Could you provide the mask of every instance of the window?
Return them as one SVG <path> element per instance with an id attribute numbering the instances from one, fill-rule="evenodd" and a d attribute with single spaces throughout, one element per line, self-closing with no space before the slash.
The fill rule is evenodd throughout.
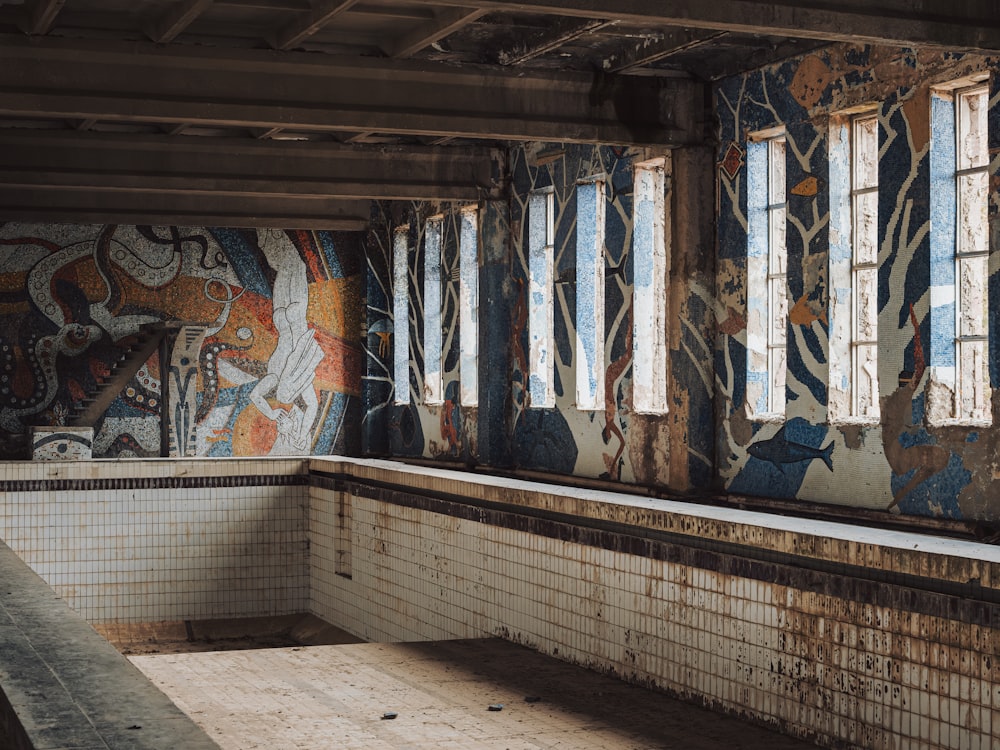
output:
<path id="1" fill-rule="evenodd" d="M 988 224 L 989 158 L 987 132 L 988 87 L 983 83 L 947 90 L 935 90 L 932 97 L 931 200 L 931 373 L 933 380 L 945 388 L 934 388 L 929 407 L 929 419 L 936 422 L 988 423 L 991 419 L 991 397 L 988 360 L 988 273 L 989 239 Z"/>
<path id="2" fill-rule="evenodd" d="M 463 406 L 476 406 L 478 402 L 478 323 L 479 301 L 478 228 L 478 208 L 470 207 L 460 213 L 459 245 L 460 259 L 459 325 L 460 330 L 460 399 Z"/>
<path id="3" fill-rule="evenodd" d="M 877 362 L 878 277 L 878 118 L 873 111 L 834 120 L 830 142 L 831 243 L 830 252 L 830 276 L 833 289 L 833 311 L 830 328 L 831 393 L 829 407 L 831 420 L 876 423 L 879 418 L 879 396 Z"/>
<path id="4" fill-rule="evenodd" d="M 987 362 L 988 340 L 987 291 L 989 246 L 988 223 L 989 158 L 987 136 L 988 91 L 985 85 L 958 92 L 956 104 L 957 136 L 956 184 L 957 200 L 957 234 L 955 251 L 956 305 L 956 417 L 965 420 L 986 420 L 990 418 L 989 377 Z"/>
<path id="5" fill-rule="evenodd" d="M 785 138 L 783 133 L 776 133 L 749 143 L 747 155 L 748 177 L 748 261 L 747 265 L 748 311 L 747 341 L 748 349 L 747 384 L 747 403 L 752 417 L 764 419 L 783 418 L 785 409 L 786 353 L 786 335 L 788 311 L 786 275 L 787 257 L 785 239 L 786 223 L 785 200 Z"/>
<path id="6" fill-rule="evenodd" d="M 667 362 L 666 351 L 667 251 L 666 240 L 669 228 L 669 217 L 665 209 L 665 198 L 667 158 L 660 158 L 635 165 L 633 236 L 632 243 L 634 278 L 633 305 L 633 409 L 639 413 L 662 414 L 667 412 Z"/>
<path id="7" fill-rule="evenodd" d="M 410 404 L 409 375 L 409 343 L 408 244 L 409 227 L 400 227 L 395 230 L 393 237 L 393 331 L 394 339 L 393 362 L 393 375 L 395 387 L 394 403 L 399 404 Z"/>
<path id="8" fill-rule="evenodd" d="M 425 226 L 424 247 L 424 358 L 425 366 L 424 389 L 424 402 L 430 404 L 443 404 L 442 351 L 442 325 L 441 321 L 442 281 L 441 273 L 442 265 L 441 250 L 443 222 L 442 216 L 429 218 Z"/>
<path id="9" fill-rule="evenodd" d="M 577 184 L 576 274 L 576 401 L 578 409 L 595 410 L 603 408 L 605 368 L 604 338 L 605 226 L 605 183 L 603 177 Z"/>
<path id="10" fill-rule="evenodd" d="M 529 380 L 528 384 L 529 406 L 539 408 L 554 407 L 553 362 L 554 347 L 553 288 L 553 265 L 555 234 L 554 211 L 554 193 L 552 189 L 530 193 L 528 204 L 528 269 L 529 277 L 528 300 L 529 356 Z"/>

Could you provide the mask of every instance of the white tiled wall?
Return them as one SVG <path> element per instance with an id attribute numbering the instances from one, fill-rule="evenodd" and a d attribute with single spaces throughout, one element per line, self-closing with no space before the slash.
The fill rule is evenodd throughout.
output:
<path id="1" fill-rule="evenodd" d="M 355 495 L 351 500 L 352 578 L 334 575 L 337 491 L 313 487 L 311 500 L 312 608 L 317 615 L 370 640 L 409 640 L 501 636 L 545 652 L 743 715 L 830 747 L 1000 749 L 1000 636 L 995 625 L 984 627 L 892 607 L 890 601 L 864 601 L 595 547 Z M 867 544 L 864 531 L 842 527 L 843 539 L 815 535 L 835 525 L 788 521 L 765 527 L 694 517 L 689 505 L 686 518 L 658 519 L 647 510 L 650 525 L 674 523 L 701 537 L 756 539 L 759 545 L 877 567 L 964 581 L 975 574 L 986 587 L 997 575 L 1000 551 L 985 545 L 935 542 L 919 536 L 904 549 L 904 536 L 881 531 L 887 546 Z M 443 477 L 386 471 L 379 478 L 414 487 L 446 487 Z M 559 502 L 540 494 L 533 502 L 521 483 L 501 489 L 509 501 L 544 506 Z M 606 505 L 588 512 L 614 518 L 632 511 Z M 483 494 L 467 483 L 451 482 L 453 494 Z"/>
<path id="2" fill-rule="evenodd" d="M 817 571 L 807 586 L 741 574 L 672 556 L 631 554 L 569 534 L 563 539 L 530 522 L 516 529 L 461 502 L 440 513 L 376 490 L 349 493 L 298 484 L 215 488 L 56 491 L 24 488 L 4 495 L 0 531 L 4 540 L 90 622 L 201 619 L 311 612 L 368 640 L 389 641 L 495 636 L 743 715 L 833 747 L 1000 749 L 1000 548 L 891 532 L 408 467 L 379 461 L 312 461 L 317 470 L 397 486 L 432 499 L 441 493 L 516 510 L 518 506 L 660 533 L 752 548 L 782 567 L 792 555 L 826 563 L 831 573 Z M 263 477 L 303 473 L 304 461 L 218 460 L 0 464 L 1 480 L 216 477 Z M 876 585 L 846 592 L 821 582 L 846 566 L 859 566 L 959 585 L 976 583 L 992 600 L 972 624 L 967 602 L 952 596 L 955 610 L 930 613 L 928 591 Z"/>
<path id="3" fill-rule="evenodd" d="M 89 622 L 134 621 L 147 622 L 303 613 L 308 605 L 309 580 L 305 505 L 309 496 L 306 486 L 201 487 L 197 488 L 42 490 L 6 492 L 0 512 L 0 537 Z M 269 476 L 301 473 L 302 461 L 213 461 L 142 461 L 2 464 L 5 479 L 63 479 Z"/>

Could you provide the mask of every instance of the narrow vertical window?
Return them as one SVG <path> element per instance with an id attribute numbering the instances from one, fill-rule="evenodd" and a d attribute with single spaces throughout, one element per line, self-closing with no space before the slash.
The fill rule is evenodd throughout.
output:
<path id="1" fill-rule="evenodd" d="M 633 237 L 633 258 L 634 280 L 633 303 L 634 324 L 633 339 L 633 408 L 640 413 L 661 414 L 667 411 L 666 305 L 667 295 L 667 249 L 666 242 L 669 220 L 665 208 L 666 158 L 660 158 L 635 165 Z"/>
<path id="2" fill-rule="evenodd" d="M 852 188 L 851 192 L 852 234 L 852 313 L 851 416 L 877 421 L 879 416 L 879 398 L 877 366 L 878 273 L 878 121 L 874 113 L 854 118 L 852 125 Z"/>
<path id="3" fill-rule="evenodd" d="M 786 277 L 787 256 L 785 239 L 786 223 L 785 198 L 785 137 L 781 134 L 748 144 L 747 162 L 748 166 L 748 354 L 747 383 L 748 407 L 755 418 L 779 418 L 784 416 L 785 410 L 787 304 Z"/>
<path id="4" fill-rule="evenodd" d="M 928 419 L 933 423 L 988 423 L 992 420 L 988 354 L 988 272 L 989 240 L 988 223 L 989 159 L 987 136 L 988 87 L 983 83 L 964 87 L 960 85 L 932 91 L 931 102 L 932 142 L 930 156 L 931 203 L 930 256 L 930 370 L 932 381 L 941 387 L 932 389 L 928 399 Z"/>
<path id="5" fill-rule="evenodd" d="M 473 206 L 462 211 L 460 215 L 460 295 L 460 399 L 463 406 L 476 406 L 478 402 L 478 341 L 479 327 L 478 323 L 479 301 L 478 226 L 478 209 Z"/>
<path id="6" fill-rule="evenodd" d="M 529 278 L 528 301 L 529 357 L 529 405 L 538 408 L 554 407 L 553 358 L 554 319 L 553 302 L 553 264 L 555 235 L 554 192 L 550 190 L 530 193 L 528 205 L 528 266 Z"/>
<path id="7" fill-rule="evenodd" d="M 768 228 L 769 238 L 767 280 L 770 316 L 768 331 L 768 370 L 770 379 L 768 412 L 775 414 L 784 414 L 785 408 L 787 306 L 787 266 L 785 188 L 785 138 L 771 139 L 768 144 L 769 175 L 768 180 Z"/>
<path id="8" fill-rule="evenodd" d="M 988 358 L 988 321 L 987 290 L 989 245 L 988 224 L 989 160 L 987 134 L 988 89 L 985 85 L 958 91 L 956 97 L 956 163 L 957 227 L 955 252 L 956 308 L 956 418 L 965 421 L 984 421 L 991 418 Z"/>
<path id="9" fill-rule="evenodd" d="M 427 221 L 425 228 L 424 249 L 424 402 L 430 404 L 443 404 L 442 363 L 442 339 L 441 316 L 442 288 L 441 268 L 442 264 L 441 251 L 443 221 L 441 217 L 433 217 Z"/>
<path id="10" fill-rule="evenodd" d="M 830 320 L 830 393 L 829 412 L 831 421 L 858 421 L 875 424 L 879 417 L 879 401 L 877 349 L 878 285 L 878 118 L 873 111 L 850 117 L 833 117 L 830 141 L 830 275 L 832 290 L 832 312 Z"/>
<path id="11" fill-rule="evenodd" d="M 603 398 L 605 369 L 604 354 L 605 206 L 604 180 L 601 178 L 579 183 L 577 187 L 576 270 L 576 400 L 578 409 L 594 410 L 603 408 Z"/>
<path id="12" fill-rule="evenodd" d="M 399 404 L 410 404 L 409 361 L 409 344 L 408 241 L 409 227 L 400 227 L 393 233 L 393 372 L 395 394 L 394 403 Z"/>

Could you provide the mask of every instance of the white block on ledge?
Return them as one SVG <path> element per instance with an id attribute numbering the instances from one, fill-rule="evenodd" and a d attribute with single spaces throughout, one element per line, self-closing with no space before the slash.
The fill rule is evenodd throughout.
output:
<path id="1" fill-rule="evenodd" d="M 93 427 L 42 426 L 32 426 L 31 430 L 32 452 L 32 460 L 37 461 L 70 460 L 92 460 L 92 448 L 94 433 Z"/>

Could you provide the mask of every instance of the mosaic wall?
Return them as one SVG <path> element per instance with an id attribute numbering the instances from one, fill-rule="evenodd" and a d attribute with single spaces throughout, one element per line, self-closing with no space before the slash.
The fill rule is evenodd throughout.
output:
<path id="1" fill-rule="evenodd" d="M 673 188 L 690 179 L 697 186 L 697 159 L 678 150 L 667 167 L 666 199 L 675 220 L 667 232 L 669 267 L 666 306 L 668 412 L 664 415 L 639 414 L 633 407 L 633 330 L 654 330 L 652 322 L 635 321 L 632 301 L 636 274 L 633 240 L 635 163 L 659 155 L 630 149 L 537 144 L 513 151 L 511 159 L 513 194 L 511 204 L 513 301 L 511 371 L 511 435 L 513 460 L 519 467 L 669 487 L 678 491 L 707 486 L 711 479 L 710 309 L 710 245 L 701 244 L 707 232 L 689 231 L 698 221 L 698 200 L 708 194 L 695 189 L 678 193 Z M 578 181 L 603 175 L 605 192 L 604 303 L 604 390 L 596 410 L 576 407 L 577 332 L 592 323 L 577 319 L 576 291 L 578 287 L 576 250 Z M 534 408 L 526 398 L 528 379 L 527 285 L 529 276 L 527 203 L 530 192 L 551 187 L 554 193 L 554 408 Z"/>
<path id="2" fill-rule="evenodd" d="M 461 328 L 459 322 L 461 209 L 466 206 L 413 203 L 377 203 L 373 205 L 372 228 L 368 238 L 367 313 L 368 317 L 367 362 L 365 385 L 364 449 L 368 454 L 420 457 L 471 462 L 484 460 L 478 444 L 480 407 L 463 405 L 460 398 Z M 438 370 L 441 383 L 441 403 L 427 403 L 428 390 L 424 332 L 426 232 L 429 218 L 440 216 L 440 294 L 436 296 L 440 306 L 441 335 Z M 406 248 L 408 261 L 404 271 L 407 282 L 406 291 L 396 290 L 408 314 L 409 346 L 409 382 L 397 383 L 394 378 L 393 249 L 397 242 Z M 479 209 L 480 298 L 484 297 L 490 244 L 496 237 L 503 236 L 503 204 L 485 203 Z M 505 373 L 504 349 L 494 353 L 480 345 L 481 356 L 478 368 L 481 389 L 488 392 L 491 373 Z M 494 416 L 490 434 L 503 434 L 502 416 Z M 483 411 L 488 416 L 497 411 L 487 405 Z M 405 227 L 405 235 L 397 240 L 396 232 Z M 480 329 L 490 325 L 480 317 Z"/>
<path id="3" fill-rule="evenodd" d="M 722 126 L 717 168 L 718 230 L 716 384 L 721 412 L 716 433 L 719 474 L 731 492 L 880 508 L 906 514 L 985 520 L 1000 519 L 995 483 L 998 430 L 984 426 L 933 425 L 927 420 L 928 394 L 935 390 L 934 365 L 954 358 L 953 334 L 932 339 L 932 319 L 940 322 L 949 314 L 931 295 L 933 255 L 952 252 L 946 243 L 936 242 L 932 214 L 932 150 L 954 142 L 934 133 L 931 88 L 996 70 L 996 60 L 938 52 L 914 53 L 861 46 L 833 46 L 815 53 L 722 82 L 716 92 L 716 111 Z M 838 291 L 828 277 L 841 237 L 830 215 L 831 116 L 867 105 L 877 107 L 879 131 L 878 198 L 878 378 L 881 416 L 879 424 L 831 424 L 827 408 L 838 384 L 830 379 L 831 327 Z M 748 134 L 783 126 L 787 141 L 787 408 L 784 422 L 755 420 L 748 416 L 747 329 L 755 307 L 747 288 L 748 208 Z M 994 81 L 989 98 L 991 177 L 989 219 L 996 248 L 1000 150 L 1000 94 Z M 993 321 L 1000 302 L 1000 279 L 991 263 L 989 311 Z M 996 334 L 990 340 L 992 384 L 998 386 Z"/>
<path id="4" fill-rule="evenodd" d="M 674 177 L 706 182 L 703 188 L 677 200 L 668 181 L 668 197 L 685 217 L 674 230 L 668 294 L 668 414 L 654 416 L 637 414 L 632 408 L 633 263 L 632 259 L 633 163 L 650 155 L 627 149 L 535 144 L 510 151 L 511 203 L 483 203 L 479 212 L 480 278 L 480 383 L 478 408 L 463 407 L 459 402 L 458 249 L 458 207 L 384 203 L 376 209 L 368 250 L 368 334 L 364 447 L 369 454 L 427 457 L 659 485 L 681 490 L 707 486 L 712 481 L 711 344 L 711 247 L 709 243 L 711 211 L 708 155 L 682 154 L 674 159 Z M 603 175 L 606 200 L 604 354 L 605 385 L 597 410 L 576 407 L 577 310 L 576 291 L 577 182 Z M 554 407 L 532 408 L 527 401 L 529 364 L 527 210 L 530 192 L 550 187 L 554 193 L 553 373 Z M 424 321 L 424 235 L 427 218 L 443 212 L 445 218 L 442 246 L 442 305 L 444 405 L 425 404 Z M 402 404 L 393 376 L 392 252 L 394 229 L 408 226 L 409 404 Z"/>
<path id="5" fill-rule="evenodd" d="M 360 234 L 345 233 L 134 226 L 30 225 L 10 223 L 0 225 L 0 355 L 0 458 L 26 458 L 30 425 L 69 425 L 78 409 L 151 325 L 167 322 L 190 323 L 175 339 L 171 361 L 164 369 L 154 352 L 94 427 L 94 457 L 161 456 L 161 417 L 165 393 L 169 411 L 170 451 L 173 455 L 240 456 L 323 454 L 357 451 L 360 407 Z M 170 373 L 165 387 L 161 370 Z"/>

